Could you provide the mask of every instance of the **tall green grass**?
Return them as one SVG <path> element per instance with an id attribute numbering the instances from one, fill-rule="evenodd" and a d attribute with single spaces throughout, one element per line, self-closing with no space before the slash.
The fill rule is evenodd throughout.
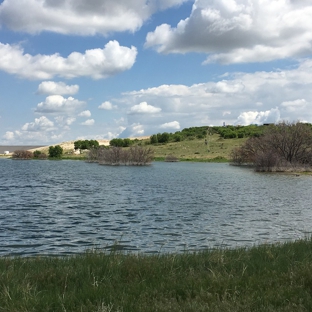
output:
<path id="1" fill-rule="evenodd" d="M 0 311 L 110 311 L 308 311 L 312 311 L 312 240 L 308 239 L 290 243 L 258 246 L 250 249 L 218 250 L 192 253 L 157 255 L 144 255 L 122 254 L 118 252 L 105 253 L 97 251 L 66 257 L 0 258 Z"/>

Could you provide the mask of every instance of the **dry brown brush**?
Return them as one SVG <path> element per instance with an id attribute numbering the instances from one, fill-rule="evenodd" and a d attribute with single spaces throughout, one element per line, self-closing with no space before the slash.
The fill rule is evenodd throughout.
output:
<path id="1" fill-rule="evenodd" d="M 90 149 L 87 159 L 88 162 L 97 162 L 102 165 L 132 165 L 136 166 L 149 165 L 153 161 L 154 157 L 154 153 L 153 149 L 149 147 L 135 146 L 131 146 L 128 150 L 120 147 L 112 147 L 106 148 Z"/>
<path id="2" fill-rule="evenodd" d="M 33 153 L 29 151 L 25 150 L 17 150 L 13 152 L 12 158 L 15 159 L 32 159 L 33 157 Z"/>
<path id="3" fill-rule="evenodd" d="M 285 122 L 285 121 L 275 125 L 269 125 L 262 136 L 249 138 L 242 146 L 233 150 L 231 154 L 232 163 L 237 165 L 248 164 L 252 164 L 257 171 L 312 171 L 312 128 L 310 124 L 304 124 L 299 122 L 293 123 Z"/>

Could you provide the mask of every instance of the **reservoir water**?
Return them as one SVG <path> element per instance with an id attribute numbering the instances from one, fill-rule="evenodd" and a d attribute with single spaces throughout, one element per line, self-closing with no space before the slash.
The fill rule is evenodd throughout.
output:
<path id="1" fill-rule="evenodd" d="M 24 161 L 5 159 L 0 159 L 0 255 L 59 255 L 83 252 L 87 249 L 99 248 L 109 250 L 113 246 L 126 252 L 157 253 L 192 251 L 208 248 L 248 246 L 297 239 L 309 236 L 312 231 L 312 176 L 255 173 L 250 169 L 231 166 L 227 164 L 199 163 L 173 163 L 155 162 L 151 166 L 141 167 L 118 166 L 114 167 L 91 164 L 80 161 Z"/>

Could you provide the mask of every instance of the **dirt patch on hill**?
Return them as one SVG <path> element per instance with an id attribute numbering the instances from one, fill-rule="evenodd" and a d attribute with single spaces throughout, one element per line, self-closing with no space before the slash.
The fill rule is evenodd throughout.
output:
<path id="1" fill-rule="evenodd" d="M 53 144 L 52 146 L 59 145 L 63 148 L 64 151 L 74 151 L 74 142 L 76 141 L 65 141 L 67 142 L 62 142 L 57 144 Z M 33 149 L 28 149 L 33 152 L 36 150 L 42 151 L 43 152 L 47 152 L 49 148 L 49 146 L 42 146 L 44 147 L 40 147 Z M 102 140 L 100 139 L 96 141 L 98 141 L 100 145 L 109 146 L 109 141 L 111 140 Z M 143 136 L 141 137 L 137 137 L 129 138 L 132 140 L 136 139 L 141 140 L 149 139 L 151 137 L 149 136 Z"/>

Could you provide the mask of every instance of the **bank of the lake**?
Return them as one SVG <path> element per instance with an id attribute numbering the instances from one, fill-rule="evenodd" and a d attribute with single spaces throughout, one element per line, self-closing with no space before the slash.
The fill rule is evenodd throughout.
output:
<path id="1" fill-rule="evenodd" d="M 0 310 L 9 312 L 18 311 L 104 311 L 145 312 L 160 311 L 232 311 L 261 311 L 266 312 L 275 311 L 312 311 L 312 243 L 311 238 L 290 243 L 257 246 L 249 249 L 239 248 L 233 250 L 221 249 L 211 251 L 207 250 L 195 253 L 152 255 L 143 255 L 123 254 L 113 251 L 109 253 L 95 251 L 67 257 L 0 258 Z"/>

